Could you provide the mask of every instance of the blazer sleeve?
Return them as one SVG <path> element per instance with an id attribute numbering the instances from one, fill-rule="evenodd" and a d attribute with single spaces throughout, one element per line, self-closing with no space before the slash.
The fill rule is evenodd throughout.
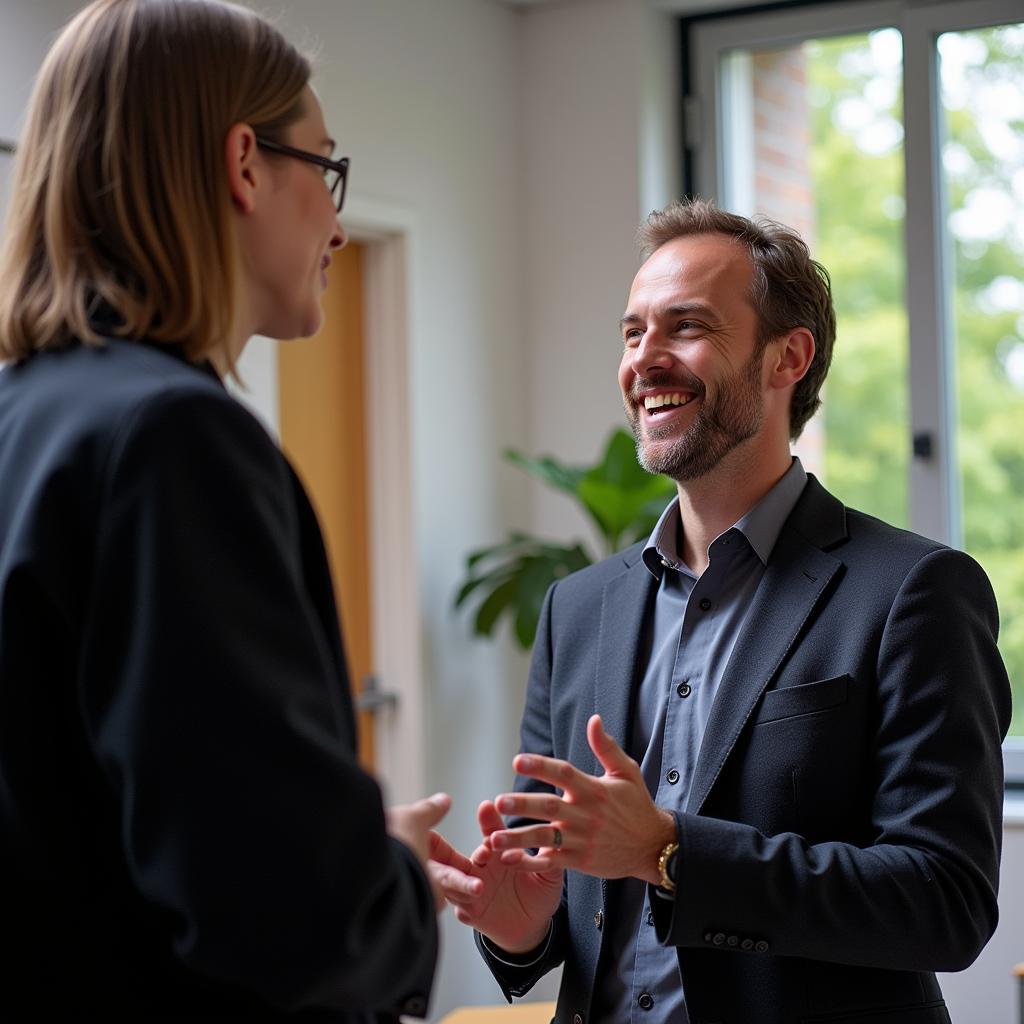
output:
<path id="1" fill-rule="evenodd" d="M 766 836 L 748 825 L 685 813 L 678 816 L 679 840 L 676 899 L 651 900 L 660 941 L 679 946 L 703 946 L 720 941 L 729 933 L 752 938 L 756 952 L 902 970 L 957 971 L 971 964 L 995 929 L 1003 792 L 1001 742 L 1010 721 L 1009 683 L 996 644 L 998 625 L 993 591 L 980 567 L 964 553 L 942 548 L 922 557 L 907 575 L 889 611 L 877 654 L 875 720 L 866 802 L 873 841 L 861 846 L 838 842 L 809 843 L 794 833 Z M 821 765 L 822 771 L 843 772 L 844 764 Z"/>
<path id="2" fill-rule="evenodd" d="M 344 739 L 345 684 L 304 579 L 297 515 L 286 464 L 256 421 L 227 395 L 173 392 L 148 401 L 129 415 L 113 441 L 103 478 L 93 586 L 79 681 L 79 702 L 88 738 L 119 809 L 125 867 L 143 897 L 167 923 L 168 941 L 186 967 L 290 1010 L 309 1007 L 424 1015 L 437 951 L 436 921 L 430 887 L 411 851 L 386 835 L 381 794 Z"/>
<path id="3" fill-rule="evenodd" d="M 542 605 L 530 669 L 526 704 L 522 721 L 520 751 L 553 756 L 554 746 L 551 730 L 550 699 L 552 660 L 552 607 L 557 582 L 549 588 Z M 568 919 L 566 890 L 564 882 L 561 903 L 553 918 L 548 937 L 538 950 L 527 956 L 507 954 L 498 955 L 476 932 L 475 938 L 477 947 L 508 1001 L 523 996 L 548 972 L 561 964 L 565 958 L 568 935 Z M 554 792 L 553 787 L 524 776 L 517 776 L 514 785 L 515 792 Z M 509 827 L 528 824 L 530 819 L 516 817 L 507 820 Z"/>

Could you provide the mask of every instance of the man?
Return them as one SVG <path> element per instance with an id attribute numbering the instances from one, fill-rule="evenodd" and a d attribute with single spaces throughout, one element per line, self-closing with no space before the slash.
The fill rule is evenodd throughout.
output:
<path id="1" fill-rule="evenodd" d="M 480 806 L 484 842 L 473 857 L 474 888 L 459 877 L 466 864 L 452 856 L 450 897 L 460 920 L 477 928 L 480 950 L 508 998 L 524 994 L 545 971 L 565 962 L 556 1020 L 765 1024 L 817 1021 L 926 1024 L 949 1020 L 933 971 L 961 970 L 973 961 L 995 928 L 1002 797 L 1001 743 L 1010 715 L 1008 680 L 996 648 L 997 612 L 989 582 L 970 557 L 843 507 L 790 455 L 789 444 L 816 410 L 833 348 L 835 320 L 828 278 L 796 234 L 774 223 L 756 224 L 695 200 L 652 214 L 642 231 L 645 255 L 621 322 L 624 348 L 618 379 L 643 466 L 677 480 L 678 494 L 647 541 L 553 585 L 542 610 L 530 676 L 515 791 Z"/>

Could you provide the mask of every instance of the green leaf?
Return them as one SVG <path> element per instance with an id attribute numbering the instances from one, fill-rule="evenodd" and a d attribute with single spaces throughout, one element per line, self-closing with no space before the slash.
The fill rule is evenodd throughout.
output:
<path id="1" fill-rule="evenodd" d="M 515 450 L 509 449 L 504 452 L 504 456 L 507 460 L 525 470 L 532 475 L 558 489 L 575 496 L 578 483 L 586 470 L 565 465 L 548 456 L 537 459 L 526 456 Z"/>
<path id="2" fill-rule="evenodd" d="M 519 581 L 513 577 L 508 579 L 491 592 L 481 605 L 477 613 L 474 624 L 475 632 L 480 635 L 489 636 L 493 631 L 498 618 L 505 609 L 515 598 Z"/>
<path id="3" fill-rule="evenodd" d="M 603 479 L 627 489 L 636 486 L 641 486 L 652 477 L 640 465 L 637 459 L 635 442 L 631 434 L 618 428 L 610 437 L 601 463 L 588 473 L 588 477 L 597 474 Z"/>
<path id="4" fill-rule="evenodd" d="M 549 558 L 537 557 L 528 560 L 518 578 L 515 629 L 517 640 L 524 649 L 531 647 L 535 637 L 540 612 L 545 594 L 556 578 L 556 573 L 559 563 Z"/>
<path id="5" fill-rule="evenodd" d="M 479 563 L 493 556 L 513 551 L 525 544 L 536 544 L 535 540 L 528 535 L 520 532 L 514 532 L 509 534 L 509 540 L 499 544 L 473 551 L 467 557 L 467 568 L 471 569 Z"/>
<path id="6" fill-rule="evenodd" d="M 476 577 L 471 577 L 463 583 L 454 601 L 454 607 L 459 608 L 473 592 L 483 585 L 489 584 L 493 587 L 508 578 L 509 572 L 505 566 L 493 572 Z"/>

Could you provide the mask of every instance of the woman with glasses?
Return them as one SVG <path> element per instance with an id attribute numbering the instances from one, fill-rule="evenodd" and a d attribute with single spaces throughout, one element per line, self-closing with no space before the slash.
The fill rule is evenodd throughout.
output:
<path id="1" fill-rule="evenodd" d="M 436 955 L 435 898 L 425 869 L 432 826 L 448 809 L 443 795 L 384 813 L 378 788 L 355 761 L 354 720 L 328 567 L 315 517 L 294 472 L 259 424 L 222 386 L 251 334 L 298 338 L 319 329 L 326 267 L 345 239 L 339 220 L 348 162 L 335 159 L 306 60 L 262 19 L 217 0 L 99 0 L 80 12 L 57 39 L 40 70 L 18 154 L 0 264 L 0 452 L 0 921 L 7 951 L 0 977 L 0 1017 L 55 1014 L 118 1019 L 295 1015 L 368 1022 L 425 1012 Z"/>

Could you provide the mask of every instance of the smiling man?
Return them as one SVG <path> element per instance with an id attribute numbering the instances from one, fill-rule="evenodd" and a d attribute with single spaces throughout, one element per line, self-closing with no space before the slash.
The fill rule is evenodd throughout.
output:
<path id="1" fill-rule="evenodd" d="M 556 1020 L 562 1024 L 594 1022 L 937 1024 L 950 1021 L 933 972 L 963 969 L 975 959 L 995 927 L 1002 798 L 1001 749 L 1010 714 L 1008 681 L 996 647 L 997 613 L 989 582 L 969 556 L 846 508 L 793 459 L 789 445 L 817 409 L 836 331 L 828 276 L 795 233 L 775 223 L 749 221 L 695 200 L 652 214 L 641 233 L 645 256 L 621 321 L 623 353 L 618 379 L 642 464 L 677 481 L 678 492 L 647 541 L 554 584 L 543 607 L 530 676 L 515 791 L 480 805 L 481 845 L 469 863 L 452 854 L 449 897 L 460 920 L 477 928 L 480 949 L 507 997 L 522 995 L 549 969 L 565 962 Z"/>

